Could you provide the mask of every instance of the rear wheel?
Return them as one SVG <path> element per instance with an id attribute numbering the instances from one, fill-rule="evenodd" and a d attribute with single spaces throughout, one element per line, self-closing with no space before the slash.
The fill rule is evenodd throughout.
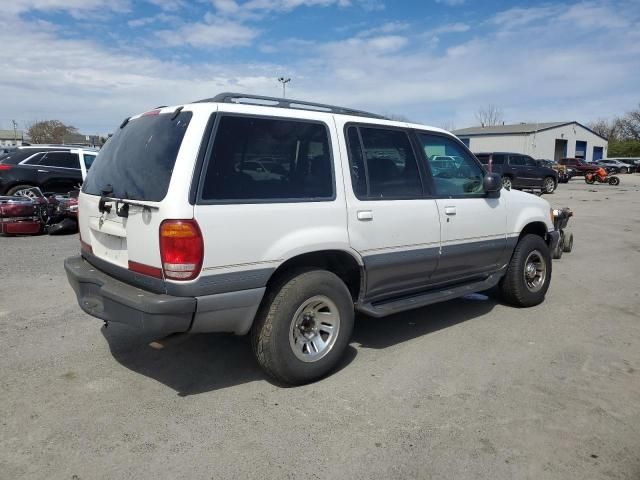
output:
<path id="1" fill-rule="evenodd" d="M 552 268 L 551 254 L 545 241 L 538 235 L 528 234 L 521 238 L 515 249 L 505 275 L 499 285 L 502 296 L 506 302 L 518 307 L 530 307 L 540 304 L 544 299 L 550 283 Z"/>
<path id="2" fill-rule="evenodd" d="M 629 169 L 627 167 L 623 167 L 620 169 L 620 173 L 624 173 L 625 174 L 629 173 Z"/>
<path id="3" fill-rule="evenodd" d="M 506 176 L 502 178 L 502 182 L 503 186 L 506 190 L 511 190 L 512 188 L 512 181 L 510 177 Z"/>
<path id="4" fill-rule="evenodd" d="M 354 317 L 353 298 L 343 281 L 333 273 L 322 270 L 312 270 L 288 276 L 272 288 L 257 317 L 252 332 L 252 343 L 255 355 L 260 365 L 269 375 L 282 382 L 289 384 L 304 384 L 318 379 L 330 372 L 337 364 L 348 344 L 353 327 Z"/>
<path id="5" fill-rule="evenodd" d="M 552 194 L 555 191 L 556 187 L 556 183 L 553 177 L 545 177 L 543 181 L 543 186 L 542 188 L 544 193 L 548 194 Z"/>
<path id="6" fill-rule="evenodd" d="M 585 182 L 588 184 L 594 184 L 595 182 L 594 176 L 592 175 L 587 174 L 586 176 L 585 174 Z"/>

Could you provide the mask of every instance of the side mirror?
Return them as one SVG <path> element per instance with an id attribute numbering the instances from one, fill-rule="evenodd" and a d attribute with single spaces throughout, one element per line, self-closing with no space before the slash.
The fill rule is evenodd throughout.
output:
<path id="1" fill-rule="evenodd" d="M 500 175 L 496 173 L 488 173 L 484 176 L 483 183 L 483 189 L 490 197 L 495 198 L 500 197 L 500 191 L 502 187 L 502 179 Z"/>

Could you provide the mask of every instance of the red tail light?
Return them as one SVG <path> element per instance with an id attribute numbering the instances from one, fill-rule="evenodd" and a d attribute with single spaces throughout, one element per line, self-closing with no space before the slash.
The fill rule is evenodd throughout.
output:
<path id="1" fill-rule="evenodd" d="M 204 252 L 203 240 L 201 232 L 195 220 L 164 220 L 160 226 L 160 250 L 163 269 L 166 278 L 177 280 L 190 280 L 196 277 L 201 270 Z"/>
<path id="2" fill-rule="evenodd" d="M 6 164 L 0 164 L 0 171 L 7 171 L 11 169 L 12 167 L 12 165 Z"/>

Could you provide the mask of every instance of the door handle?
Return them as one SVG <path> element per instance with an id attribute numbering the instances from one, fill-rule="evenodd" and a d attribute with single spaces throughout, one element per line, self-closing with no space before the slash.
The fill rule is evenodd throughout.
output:
<path id="1" fill-rule="evenodd" d="M 357 211 L 357 219 L 361 221 L 369 221 L 373 220 L 373 212 L 370 210 L 359 210 L 361 211 Z"/>
<path id="2" fill-rule="evenodd" d="M 456 215 L 456 207 L 454 206 L 445 206 L 445 208 L 444 210 L 446 215 Z"/>
<path id="3" fill-rule="evenodd" d="M 48 170 L 38 169 L 37 171 L 41 173 L 49 173 L 49 171 Z"/>

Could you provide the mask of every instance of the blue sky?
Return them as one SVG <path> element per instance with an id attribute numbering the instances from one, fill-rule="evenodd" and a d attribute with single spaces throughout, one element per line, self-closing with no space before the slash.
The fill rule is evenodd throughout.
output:
<path id="1" fill-rule="evenodd" d="M 35 120 L 57 118 L 88 133 L 108 133 L 125 117 L 161 104 L 177 104 L 231 90 L 268 95 L 279 95 L 278 75 L 292 77 L 287 94 L 292 97 L 338 104 L 403 116 L 430 125 L 461 128 L 477 123 L 474 117 L 478 108 L 492 103 L 502 109 L 507 123 L 526 121 L 590 120 L 611 117 L 637 106 L 640 99 L 640 3 L 636 0 L 602 0 L 567 2 L 502 2 L 471 0 L 390 1 L 378 0 L 10 0 L 0 20 L 0 41 L 7 52 L 0 61 L 0 128 L 9 128 L 12 118 L 22 127 Z"/>

